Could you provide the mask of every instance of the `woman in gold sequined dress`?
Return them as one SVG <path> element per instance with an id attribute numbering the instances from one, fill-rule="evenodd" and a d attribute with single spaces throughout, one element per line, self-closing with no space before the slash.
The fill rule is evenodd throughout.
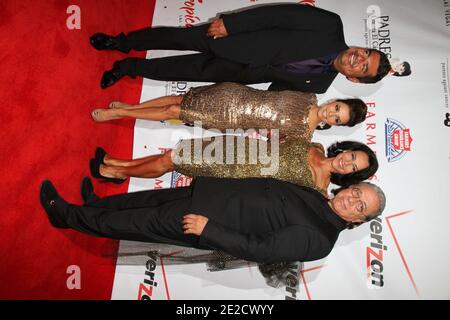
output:
<path id="1" fill-rule="evenodd" d="M 90 166 L 92 176 L 114 182 L 119 183 L 130 177 L 155 178 L 173 170 L 191 177 L 202 176 L 237 178 L 260 177 L 273 178 L 313 188 L 325 193 L 330 182 L 340 185 L 345 186 L 365 180 L 374 174 L 379 166 L 374 152 L 368 147 L 362 143 L 351 141 L 338 142 L 329 147 L 326 156 L 322 145 L 313 143 L 303 139 L 288 139 L 277 148 L 272 148 L 273 141 L 262 147 L 266 143 L 260 140 L 234 137 L 230 141 L 242 139 L 246 148 L 242 153 L 238 150 L 239 142 L 231 144 L 225 139 L 225 143 L 216 143 L 224 136 L 214 137 L 212 142 L 200 139 L 183 140 L 173 151 L 133 160 L 122 160 L 111 157 L 101 148 L 97 149 L 95 158 L 91 159 Z M 251 143 L 258 144 L 258 156 L 255 163 L 250 162 Z M 227 146 L 234 150 L 231 157 L 227 161 Z M 197 146 L 201 158 L 196 159 L 194 151 Z M 264 159 L 273 159 L 273 162 L 263 160 L 262 153 L 269 156 Z M 238 157 L 244 153 L 244 160 L 240 162 Z M 278 151 L 279 154 L 269 157 Z M 271 172 L 272 167 L 277 170 Z"/>
<path id="2" fill-rule="evenodd" d="M 109 109 L 97 109 L 92 112 L 92 117 L 99 122 L 126 117 L 158 121 L 162 120 L 179 119 L 186 123 L 192 123 L 201 121 L 201 126 L 206 129 L 217 129 L 223 132 L 227 129 L 279 129 L 281 134 L 285 136 L 295 136 L 310 140 L 313 131 L 318 127 L 337 125 L 353 126 L 364 121 L 367 110 L 366 104 L 359 99 L 353 99 L 337 100 L 318 107 L 315 94 L 292 91 L 270 91 L 260 90 L 236 83 L 220 83 L 218 84 L 196 87 L 189 90 L 187 94 L 178 96 L 167 96 L 147 101 L 138 105 L 130 105 L 118 102 L 112 102 Z"/>

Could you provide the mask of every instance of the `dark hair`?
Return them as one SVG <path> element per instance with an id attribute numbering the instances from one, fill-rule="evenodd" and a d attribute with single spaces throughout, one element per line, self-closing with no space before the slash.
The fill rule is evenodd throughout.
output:
<path id="1" fill-rule="evenodd" d="M 396 76 L 400 77 L 403 76 L 409 76 L 411 73 L 411 68 L 410 64 L 406 61 L 403 62 L 397 66 L 393 66 L 393 68 L 392 68 L 394 72 L 393 75 Z M 400 70 L 401 67 L 403 67 L 403 70 Z"/>
<path id="2" fill-rule="evenodd" d="M 358 184 L 364 184 L 370 186 L 377 194 L 380 206 L 378 210 L 378 211 L 366 216 L 363 222 L 348 222 L 347 227 L 347 229 L 352 229 L 366 222 L 368 222 L 374 219 L 380 215 L 381 215 L 385 208 L 386 204 L 386 197 L 382 189 L 376 185 L 373 184 L 369 182 L 361 182 Z M 340 192 L 344 190 L 349 188 L 351 186 L 347 186 L 345 187 L 341 187 L 337 189 L 335 189 L 331 191 L 335 196 Z"/>
<path id="3" fill-rule="evenodd" d="M 369 49 L 372 53 L 374 52 L 378 52 L 380 57 L 379 62 L 379 66 L 377 70 L 377 74 L 375 76 L 371 77 L 361 77 L 357 79 L 362 83 L 375 83 L 379 81 L 387 75 L 391 69 L 392 68 L 390 63 L 385 53 L 375 49 Z"/>
<path id="4" fill-rule="evenodd" d="M 336 102 L 341 102 L 346 104 L 349 108 L 349 113 L 350 117 L 348 122 L 339 126 L 345 126 L 352 127 L 357 124 L 361 123 L 365 120 L 367 112 L 367 106 L 363 100 L 356 98 L 349 99 L 337 99 Z M 324 124 L 316 126 L 316 130 L 326 130 L 332 127 L 328 124 Z"/>
<path id="5" fill-rule="evenodd" d="M 345 174 L 333 173 L 331 174 L 330 181 L 335 184 L 341 186 L 345 187 L 350 185 L 359 183 L 365 180 L 374 175 L 378 168 L 378 162 L 375 153 L 366 145 L 362 143 L 354 141 L 345 141 L 341 142 L 337 142 L 328 147 L 327 152 L 327 158 L 335 157 L 339 154 L 346 150 L 357 151 L 361 151 L 365 153 L 368 157 L 369 166 L 365 169 L 352 173 Z"/>

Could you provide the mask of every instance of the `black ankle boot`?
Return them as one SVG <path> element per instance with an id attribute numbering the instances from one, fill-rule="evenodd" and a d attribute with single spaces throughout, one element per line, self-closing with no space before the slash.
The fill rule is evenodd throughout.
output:
<path id="1" fill-rule="evenodd" d="M 88 177 L 84 177 L 81 184 L 81 194 L 83 201 L 85 205 L 96 201 L 100 199 L 94 192 L 93 186 L 90 178 Z"/>
<path id="2" fill-rule="evenodd" d="M 113 68 L 111 70 L 105 71 L 102 77 L 101 82 L 100 84 L 102 89 L 108 88 L 109 87 L 113 85 L 122 78 L 124 77 L 124 75 L 121 71 L 119 66 L 117 62 L 113 64 Z"/>
<path id="3" fill-rule="evenodd" d="M 53 185 L 49 180 L 45 180 L 41 185 L 40 194 L 40 201 L 42 206 L 46 212 L 49 220 L 52 225 L 57 228 L 68 228 L 69 226 L 65 221 L 64 214 L 66 210 L 69 205 L 66 201 L 59 196 L 56 190 Z"/>

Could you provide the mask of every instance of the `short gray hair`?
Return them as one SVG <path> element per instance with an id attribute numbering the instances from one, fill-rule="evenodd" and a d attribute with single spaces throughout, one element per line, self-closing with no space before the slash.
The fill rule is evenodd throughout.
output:
<path id="1" fill-rule="evenodd" d="M 379 207 L 378 211 L 367 216 L 365 222 L 372 220 L 378 216 L 381 215 L 385 208 L 386 204 L 386 198 L 385 194 L 381 188 L 374 184 L 369 182 L 361 182 L 358 184 L 364 184 L 368 186 L 373 189 L 376 193 L 378 197 L 379 203 Z"/>
<path id="2" fill-rule="evenodd" d="M 380 215 L 381 215 L 385 208 L 386 204 L 386 198 L 385 194 L 380 187 L 372 183 L 368 182 L 364 181 L 366 182 L 361 182 L 355 185 L 357 185 L 364 184 L 373 189 L 376 193 L 378 197 L 379 201 L 379 208 L 376 212 L 371 214 L 367 216 L 366 217 L 364 222 L 353 222 L 348 223 L 347 228 L 348 229 L 352 229 L 364 223 L 365 222 L 368 222 L 374 219 Z"/>

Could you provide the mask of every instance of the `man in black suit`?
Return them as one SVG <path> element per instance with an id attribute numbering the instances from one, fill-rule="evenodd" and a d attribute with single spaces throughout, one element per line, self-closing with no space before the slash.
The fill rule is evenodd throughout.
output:
<path id="1" fill-rule="evenodd" d="M 349 48 L 345 42 L 342 22 L 337 14 L 313 6 L 294 4 L 280 4 L 252 8 L 240 12 L 225 14 L 211 23 L 190 28 L 164 27 L 149 28 L 114 37 L 101 33 L 94 34 L 90 39 L 92 45 L 99 50 L 117 50 L 127 53 L 132 49 L 137 50 L 163 49 L 196 51 L 200 53 L 154 59 L 129 58 L 115 62 L 112 69 L 104 73 L 101 82 L 101 88 L 109 87 L 126 75 L 133 77 L 138 76 L 159 80 L 177 81 L 236 82 L 247 84 L 273 82 L 268 90 L 282 90 L 287 89 L 307 92 L 324 93 L 339 72 L 351 81 L 368 83 L 377 82 L 390 71 L 391 67 L 385 54 L 378 50 L 355 47 Z"/>
<path id="2" fill-rule="evenodd" d="M 342 230 L 357 224 L 373 219 L 383 211 L 385 204 L 385 197 L 381 189 L 369 183 L 362 183 L 341 189 L 331 201 L 315 190 L 272 179 L 255 178 L 245 179 L 227 179 L 198 177 L 190 187 L 145 191 L 113 196 L 100 199 L 94 194 L 89 179 L 85 178 L 82 185 L 82 194 L 86 205 L 78 206 L 69 204 L 60 197 L 50 181 L 44 181 L 40 193 L 41 203 L 47 213 L 52 225 L 59 228 L 70 228 L 92 235 L 127 240 L 165 243 L 204 249 L 221 250 L 237 258 L 263 263 L 319 260 L 329 254 Z"/>

